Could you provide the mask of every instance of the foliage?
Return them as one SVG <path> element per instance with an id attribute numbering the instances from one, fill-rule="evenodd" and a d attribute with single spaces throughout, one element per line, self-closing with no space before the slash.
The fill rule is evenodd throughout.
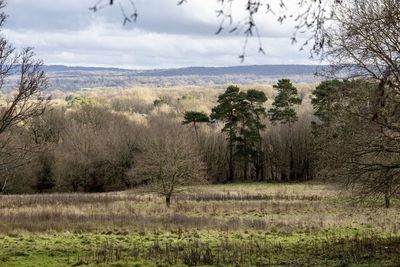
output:
<path id="1" fill-rule="evenodd" d="M 70 98 L 67 101 L 67 107 L 72 108 L 78 108 L 87 106 L 91 107 L 96 105 L 96 101 L 88 97 L 81 96 L 78 96 Z"/>
<path id="2" fill-rule="evenodd" d="M 288 124 L 288 133 L 287 142 L 288 142 L 287 149 L 288 147 L 287 169 L 284 180 L 297 180 L 296 173 L 293 172 L 294 166 L 293 138 L 293 123 L 297 121 L 298 119 L 295 108 L 296 105 L 300 105 L 303 99 L 299 98 L 297 90 L 288 79 L 283 79 L 279 80 L 277 85 L 274 85 L 274 88 L 277 89 L 278 93 L 274 100 L 271 107 L 268 112 L 269 117 L 271 122 L 274 123 L 278 121 L 282 124 Z"/>
<path id="3" fill-rule="evenodd" d="M 349 186 L 363 198 L 367 196 L 384 197 L 386 206 L 390 206 L 390 199 L 397 194 L 399 181 L 398 176 L 399 165 L 398 154 L 399 148 L 396 128 L 386 127 L 398 118 L 399 99 L 395 91 L 387 91 L 387 101 L 384 108 L 379 110 L 379 117 L 389 124 L 383 124 L 373 119 L 376 114 L 374 106 L 369 104 L 374 102 L 374 93 L 378 85 L 374 83 L 360 80 L 355 80 L 350 82 L 335 83 L 335 93 L 344 85 L 346 89 L 346 95 L 338 94 L 334 96 L 327 94 L 319 94 L 313 99 L 319 114 L 326 114 L 332 106 L 327 106 L 326 102 L 335 103 L 335 112 L 331 112 L 328 121 L 326 115 L 319 115 L 321 122 L 315 126 L 316 141 L 319 148 L 318 157 L 322 163 L 322 170 L 328 171 L 326 175 L 336 177 Z M 326 88 L 325 85 L 330 83 L 323 83 L 319 89 Z"/>
<path id="4" fill-rule="evenodd" d="M 287 123 L 293 123 L 297 120 L 297 116 L 294 107 L 297 105 L 301 104 L 302 100 L 298 96 L 297 90 L 288 79 L 283 79 L 278 81 L 278 84 L 274 85 L 274 88 L 277 89 L 278 93 L 273 102 L 272 107 L 268 112 L 271 121 L 274 122 L 278 121 L 284 124 Z"/>
<path id="5" fill-rule="evenodd" d="M 388 0 L 374 1 L 367 0 L 360 3 L 356 1 L 349 1 L 341 6 L 333 17 L 333 26 L 328 33 L 332 42 L 325 57 L 333 64 L 335 72 L 347 77 L 360 78 L 346 84 L 348 93 L 336 96 L 339 110 L 330 115 L 334 117 L 334 123 L 332 127 L 323 126 L 317 131 L 321 134 L 319 138 L 328 137 L 322 150 L 327 167 L 335 167 L 336 171 L 329 169 L 331 174 L 337 174 L 352 189 L 358 193 L 363 199 L 367 196 L 383 197 L 385 201 L 385 206 L 389 208 L 391 198 L 398 193 L 399 186 L 398 135 L 399 137 L 398 118 L 400 77 L 398 56 L 400 52 L 398 44 L 400 14 L 397 1 Z M 326 95 L 322 99 L 329 99 Z"/>
<path id="6" fill-rule="evenodd" d="M 193 125 L 196 125 L 196 123 L 207 123 L 209 122 L 209 118 L 204 112 L 188 111 L 184 113 L 184 121 L 181 123 L 185 124 L 189 124 L 193 123 Z"/>
<path id="7" fill-rule="evenodd" d="M 235 169 L 234 163 L 236 157 L 242 158 L 244 163 L 243 179 L 247 179 L 248 165 L 250 158 L 254 160 L 256 168 L 258 170 L 260 169 L 259 159 L 261 151 L 259 145 L 261 141 L 260 131 L 266 126 L 260 121 L 265 115 L 265 109 L 262 105 L 268 100 L 263 91 L 253 90 L 245 92 L 241 92 L 237 86 L 229 86 L 224 93 L 218 97 L 218 105 L 212 109 L 211 118 L 217 120 L 224 122 L 224 126 L 221 131 L 228 134 L 229 164 L 229 169 L 227 177 L 229 181 L 234 181 Z M 257 172 L 257 179 L 259 175 L 259 171 Z"/>
<path id="8" fill-rule="evenodd" d="M 198 126 L 199 123 L 209 123 L 210 121 L 210 119 L 208 115 L 203 112 L 189 111 L 188 111 L 184 113 L 184 119 L 182 123 L 183 124 L 192 124 L 195 131 L 197 141 L 199 141 Z"/>

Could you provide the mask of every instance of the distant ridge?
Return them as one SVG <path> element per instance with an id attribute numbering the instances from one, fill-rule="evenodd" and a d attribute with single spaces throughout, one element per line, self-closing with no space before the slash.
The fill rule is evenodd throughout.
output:
<path id="1" fill-rule="evenodd" d="M 44 71 L 49 72 L 55 72 L 74 71 L 126 71 L 128 70 L 120 68 L 102 67 L 94 67 L 76 66 L 56 65 L 44 65 L 43 68 Z"/>
<path id="2" fill-rule="evenodd" d="M 200 75 L 210 76 L 219 75 L 268 75 L 266 76 L 287 74 L 288 75 L 312 75 L 316 73 L 319 67 L 318 65 L 246 65 L 240 66 L 218 67 L 188 67 L 164 69 L 140 70 L 136 70 L 117 68 L 90 67 L 55 65 L 45 65 L 43 69 L 47 72 L 85 71 L 100 72 L 105 71 L 120 72 L 131 72 L 131 74 L 139 76 L 164 76 L 162 77 L 175 76 Z"/>
<path id="3" fill-rule="evenodd" d="M 145 75 L 154 76 L 169 76 L 192 75 L 205 75 L 209 76 L 216 75 L 256 75 L 278 75 L 285 74 L 292 75 L 294 74 L 299 75 L 304 74 L 308 75 L 316 73 L 318 66 L 316 65 L 247 65 L 245 66 L 217 67 L 189 67 L 172 69 L 160 70 L 156 70 L 145 72 Z"/>
<path id="4" fill-rule="evenodd" d="M 273 84 L 278 80 L 284 78 L 288 78 L 297 83 L 314 83 L 322 78 L 315 75 L 321 67 L 314 65 L 245 65 L 226 67 L 191 67 L 164 69 L 140 70 L 136 70 L 117 68 L 91 67 L 75 66 L 53 65 L 45 65 L 43 68 L 50 80 L 49 91 L 58 90 L 66 92 L 71 92 L 85 89 L 103 87 L 122 87 L 141 86 L 160 87 L 183 86 L 212 87 L 214 86 L 223 87 L 230 84 Z M 17 75 L 11 75 L 7 81 L 6 89 L 11 90 L 18 78 Z"/>

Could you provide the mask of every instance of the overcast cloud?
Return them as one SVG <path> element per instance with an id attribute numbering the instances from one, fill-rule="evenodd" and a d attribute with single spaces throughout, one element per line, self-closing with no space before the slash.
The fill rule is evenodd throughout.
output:
<path id="1" fill-rule="evenodd" d="M 8 0 L 7 12 L 10 16 L 3 33 L 18 47 L 34 46 L 38 56 L 44 60 L 46 64 L 56 64 L 90 66 L 107 66 L 129 68 L 160 68 L 194 66 L 228 66 L 241 64 L 238 57 L 241 53 L 244 39 L 243 35 L 229 34 L 214 35 L 220 23 L 216 16 L 217 0 L 190 0 L 186 5 L 176 6 L 177 0 L 135 0 L 139 14 L 137 23 L 122 27 L 122 19 L 118 6 L 108 8 L 93 14 L 87 9 L 97 0 Z M 307 51 L 299 52 L 299 45 L 291 45 L 290 38 L 293 29 L 291 24 L 281 25 L 267 15 L 258 16 L 258 24 L 261 31 L 262 41 L 266 55 L 258 54 L 258 39 L 250 39 L 245 64 L 310 64 L 317 63 L 308 59 L 309 55 Z M 236 18 L 240 18 L 243 14 L 241 10 L 243 4 L 238 1 L 238 5 L 234 7 Z"/>

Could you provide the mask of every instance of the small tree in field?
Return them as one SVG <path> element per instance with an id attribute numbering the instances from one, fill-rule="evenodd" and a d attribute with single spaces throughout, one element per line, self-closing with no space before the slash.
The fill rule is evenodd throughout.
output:
<path id="1" fill-rule="evenodd" d="M 179 190 L 179 187 L 204 182 L 205 178 L 204 165 L 197 145 L 186 131 L 176 123 L 167 122 L 160 120 L 150 123 L 148 138 L 143 141 L 142 148 L 143 153 L 138 160 L 135 170 L 135 176 L 143 180 L 147 180 L 154 191 L 165 197 L 166 207 L 170 206 L 172 196 Z"/>
<path id="2" fill-rule="evenodd" d="M 293 146 L 292 135 L 293 125 L 297 120 L 298 118 L 295 110 L 295 106 L 301 104 L 302 100 L 299 98 L 297 90 L 292 84 L 289 79 L 283 79 L 278 81 L 278 84 L 273 86 L 278 91 L 278 95 L 275 98 L 271 108 L 268 112 L 269 117 L 272 122 L 279 122 L 282 124 L 287 124 L 288 126 L 289 158 L 287 178 L 291 179 L 294 162 L 293 155 Z"/>

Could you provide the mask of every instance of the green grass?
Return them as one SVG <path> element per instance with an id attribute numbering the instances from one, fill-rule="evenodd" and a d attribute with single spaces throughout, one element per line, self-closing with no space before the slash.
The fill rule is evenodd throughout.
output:
<path id="1" fill-rule="evenodd" d="M 376 208 L 378 204 L 356 205 L 348 201 L 349 196 L 340 194 L 335 187 L 315 184 L 234 184 L 226 185 L 204 186 L 189 190 L 177 196 L 170 210 L 165 207 L 162 198 L 140 191 L 88 195 L 84 194 L 69 195 L 59 194 L 40 196 L 8 196 L 0 198 L 0 266 L 288 266 L 400 266 L 400 225 L 398 200 L 390 210 Z"/>
<path id="2" fill-rule="evenodd" d="M 400 236 L 395 236 L 391 233 L 379 232 L 366 229 L 337 228 L 308 233 L 273 234 L 261 231 L 222 232 L 212 231 L 153 232 L 143 233 L 134 232 L 126 233 L 117 231 L 106 233 L 70 233 L 36 234 L 26 233 L 14 236 L 3 236 L 0 240 L 1 251 L 0 256 L 0 266 L 64 266 L 95 265 L 102 264 L 106 266 L 113 264 L 117 266 L 137 266 L 182 265 L 194 265 L 203 261 L 210 264 L 224 264 L 234 266 L 252 266 L 269 265 L 276 266 L 287 265 L 342 266 L 346 263 L 350 266 L 394 266 L 400 264 Z"/>

